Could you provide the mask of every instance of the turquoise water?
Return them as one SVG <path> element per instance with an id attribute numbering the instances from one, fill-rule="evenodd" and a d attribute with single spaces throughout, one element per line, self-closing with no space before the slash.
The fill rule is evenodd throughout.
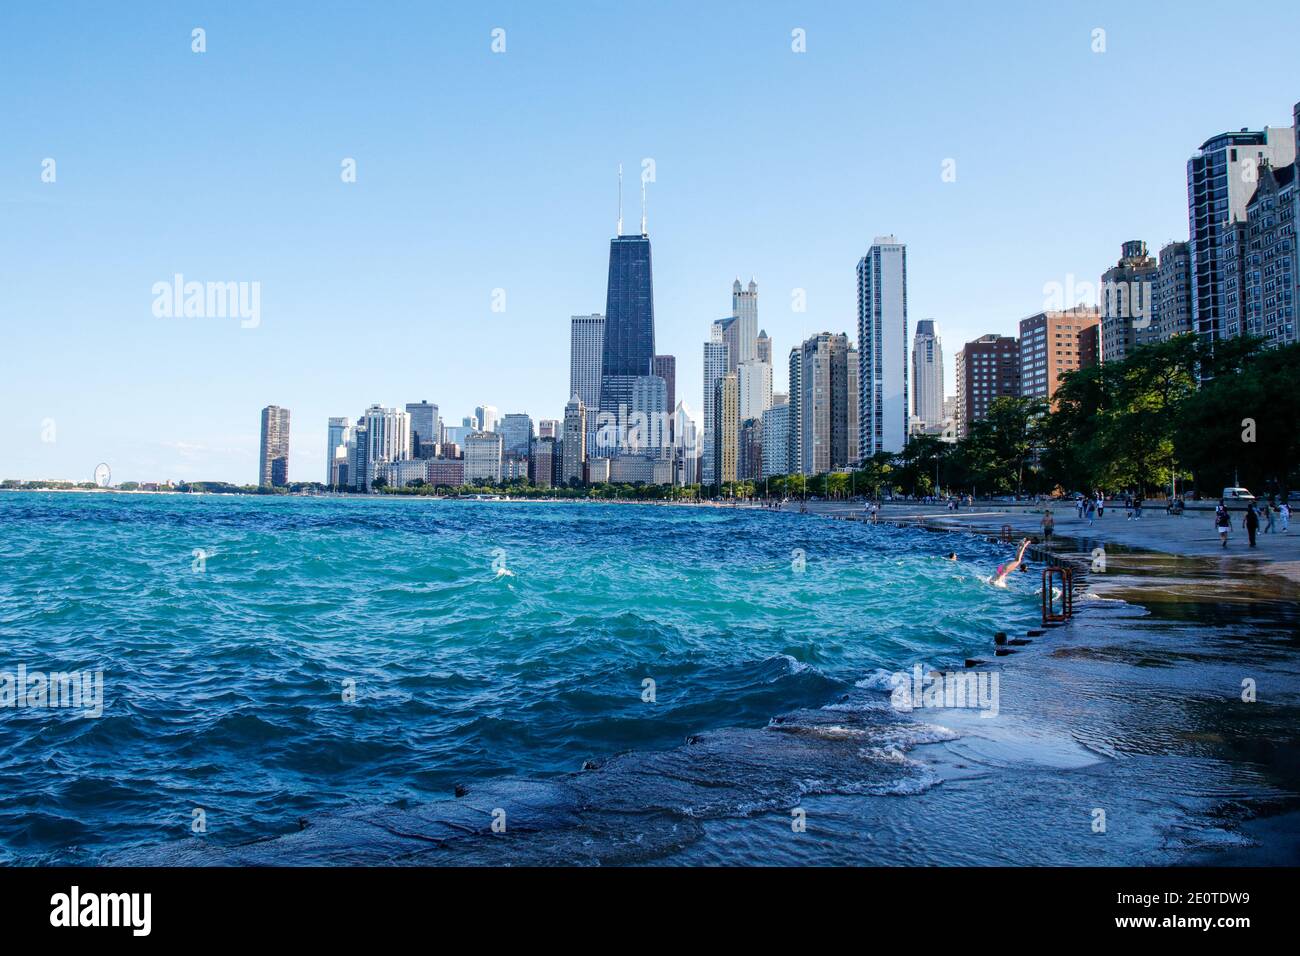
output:
<path id="1" fill-rule="evenodd" d="M 98 719 L 60 710 L 0 709 L 0 863 L 93 862 L 107 853 L 188 837 L 196 807 L 205 813 L 208 839 L 228 845 L 295 830 L 300 817 L 354 806 L 407 805 L 447 796 L 458 782 L 575 771 L 591 758 L 674 747 L 687 735 L 727 728 L 762 728 L 783 712 L 831 706 L 918 662 L 943 667 L 989 651 L 990 633 L 1034 623 L 1036 573 L 996 590 L 985 582 L 1008 549 L 967 537 L 748 510 L 606 504 L 14 493 L 0 496 L 0 671 L 80 669 L 104 673 L 104 712 Z M 655 681 L 655 701 L 644 701 L 646 678 Z"/>

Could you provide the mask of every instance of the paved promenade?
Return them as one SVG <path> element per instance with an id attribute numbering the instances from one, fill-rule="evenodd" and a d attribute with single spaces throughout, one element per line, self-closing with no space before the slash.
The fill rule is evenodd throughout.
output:
<path id="1" fill-rule="evenodd" d="M 1279 519 L 1272 534 L 1258 533 L 1256 547 L 1250 549 L 1246 532 L 1241 526 L 1242 512 L 1233 511 L 1234 524 L 1226 549 L 1222 548 L 1213 525 L 1213 510 L 1189 510 L 1181 516 L 1169 516 L 1162 507 L 1144 509 L 1142 519 L 1126 520 L 1123 507 L 1107 506 L 1104 516 L 1091 522 L 1078 518 L 1072 504 L 1007 505 L 979 502 L 954 513 L 943 506 L 901 502 L 885 502 L 880 514 L 881 521 L 924 524 L 931 527 L 965 528 L 997 534 L 1004 525 L 1010 525 L 1016 535 L 1040 537 L 1043 512 L 1049 508 L 1054 516 L 1056 536 L 1102 545 L 1120 545 L 1138 550 L 1157 551 L 1180 556 L 1241 560 L 1257 563 L 1257 572 L 1281 575 L 1300 583 L 1300 521 L 1293 520 L 1289 533 L 1282 533 Z M 809 513 L 862 515 L 865 506 L 859 502 L 808 502 Z M 790 502 L 785 510 L 798 510 L 799 502 Z"/>

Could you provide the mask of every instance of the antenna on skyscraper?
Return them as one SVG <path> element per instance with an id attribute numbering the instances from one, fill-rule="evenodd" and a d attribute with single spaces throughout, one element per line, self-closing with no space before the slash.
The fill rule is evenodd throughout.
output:
<path id="1" fill-rule="evenodd" d="M 621 236 L 623 227 L 622 204 L 622 192 L 623 170 L 621 162 L 618 167 L 618 216 L 616 230 L 616 237 Z"/>
<path id="2" fill-rule="evenodd" d="M 646 217 L 646 201 L 645 178 L 643 174 L 641 181 L 641 198 L 642 202 L 641 233 L 642 237 L 647 236 Z"/>

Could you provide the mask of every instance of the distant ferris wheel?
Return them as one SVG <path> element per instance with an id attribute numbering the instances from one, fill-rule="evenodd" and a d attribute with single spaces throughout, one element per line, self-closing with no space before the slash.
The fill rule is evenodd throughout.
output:
<path id="1" fill-rule="evenodd" d="M 111 482 L 111 470 L 108 464 L 101 463 L 96 466 L 94 473 L 94 480 L 97 486 L 103 488 L 107 488 Z"/>

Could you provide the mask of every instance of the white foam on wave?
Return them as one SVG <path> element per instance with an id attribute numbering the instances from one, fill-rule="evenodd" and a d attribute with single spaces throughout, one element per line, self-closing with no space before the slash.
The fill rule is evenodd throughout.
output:
<path id="1" fill-rule="evenodd" d="M 791 674 L 800 674 L 814 669 L 812 666 L 804 662 L 799 661 L 792 656 L 787 654 L 782 654 L 777 657 L 786 661 L 789 666 L 789 670 Z"/>

